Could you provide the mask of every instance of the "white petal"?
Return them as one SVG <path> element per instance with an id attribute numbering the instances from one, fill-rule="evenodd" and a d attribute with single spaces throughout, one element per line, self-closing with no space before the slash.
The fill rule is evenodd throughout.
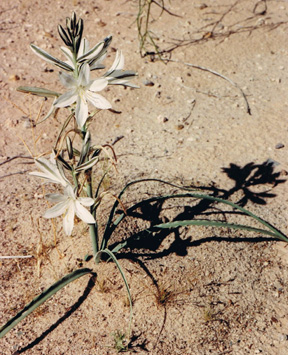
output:
<path id="1" fill-rule="evenodd" d="M 94 58 L 96 58 L 102 50 L 104 46 L 104 42 L 102 41 L 97 44 L 90 50 L 85 52 L 84 56 L 80 57 L 78 57 L 78 61 L 82 62 L 83 61 L 85 60 L 86 62 L 93 59 Z"/>
<path id="2" fill-rule="evenodd" d="M 76 200 L 78 201 L 82 204 L 81 205 L 88 207 L 93 205 L 94 203 L 94 199 L 87 197 L 80 197 Z"/>
<path id="3" fill-rule="evenodd" d="M 98 94 L 88 91 L 87 91 L 86 95 L 86 99 L 93 104 L 96 108 L 101 109 L 109 109 L 112 107 L 110 103 L 102 96 Z"/>
<path id="4" fill-rule="evenodd" d="M 65 234 L 69 236 L 73 233 L 72 232 L 74 225 L 75 210 L 74 203 L 71 201 L 67 211 L 63 219 L 63 227 Z"/>
<path id="5" fill-rule="evenodd" d="M 63 85 L 64 86 L 70 88 L 71 88 L 75 87 L 77 83 L 76 82 L 75 78 L 71 75 L 68 74 L 64 72 L 60 72 L 59 75 L 60 80 Z"/>
<path id="6" fill-rule="evenodd" d="M 69 201 L 66 200 L 66 201 L 61 202 L 57 204 L 51 208 L 47 210 L 43 216 L 45 218 L 54 218 L 59 216 L 65 213 L 69 205 Z"/>
<path id="7" fill-rule="evenodd" d="M 72 67 L 74 67 L 73 56 L 73 55 L 70 49 L 67 48 L 63 46 L 60 47 L 60 48 L 66 57 L 68 61 L 68 64 Z"/>
<path id="8" fill-rule="evenodd" d="M 82 100 L 79 96 L 77 99 L 76 113 L 75 111 L 76 116 L 76 120 L 79 128 L 83 127 L 87 119 L 88 115 L 88 105 L 84 97 Z"/>
<path id="9" fill-rule="evenodd" d="M 62 202 L 67 201 L 67 196 L 63 196 L 65 195 L 54 193 L 50 193 L 52 194 L 46 194 L 45 197 L 47 200 L 53 203 L 58 203 Z"/>
<path id="10" fill-rule="evenodd" d="M 44 173 L 38 172 L 34 171 L 36 172 L 31 172 L 28 174 L 34 176 L 49 180 L 49 182 L 54 183 L 60 183 L 58 179 L 51 175 L 52 176 L 47 176 L 49 175 Z"/>
<path id="11" fill-rule="evenodd" d="M 35 161 L 36 166 L 43 172 L 31 172 L 30 175 L 38 176 L 39 177 L 50 180 L 50 182 L 59 183 L 64 186 L 68 185 L 67 184 L 67 181 L 64 176 L 64 173 L 62 177 L 62 175 L 58 169 L 58 168 L 55 161 L 48 160 L 42 157 L 35 159 Z"/>
<path id="12" fill-rule="evenodd" d="M 64 191 L 64 194 L 69 197 L 73 199 L 71 200 L 75 200 L 76 198 L 73 187 L 69 184 L 70 185 L 67 185 Z"/>
<path id="13" fill-rule="evenodd" d="M 95 220 L 91 213 L 84 207 L 80 204 L 80 202 L 76 200 L 75 203 L 75 211 L 77 216 L 83 221 L 88 224 L 92 224 L 95 223 Z"/>
<path id="14" fill-rule="evenodd" d="M 101 78 L 93 80 L 89 86 L 88 90 L 95 92 L 103 90 L 108 84 L 108 80 L 105 78 Z"/>
<path id="15" fill-rule="evenodd" d="M 86 38 L 82 38 L 82 40 L 81 40 L 78 52 L 78 58 L 82 56 L 87 52 L 89 51 L 89 43 L 87 39 Z"/>
<path id="16" fill-rule="evenodd" d="M 77 100 L 77 96 L 78 96 L 76 91 L 74 89 L 73 91 L 69 91 L 60 96 L 60 97 L 55 101 L 54 106 L 59 107 L 66 107 L 72 105 Z"/>
<path id="17" fill-rule="evenodd" d="M 83 64 L 80 70 L 78 80 L 78 85 L 81 86 L 85 87 L 89 84 L 90 80 L 90 68 L 88 64 L 86 63 L 84 64 Z"/>
<path id="18" fill-rule="evenodd" d="M 124 66 L 124 57 L 121 51 L 117 51 L 115 60 L 114 61 L 111 67 L 106 74 L 108 77 L 113 71 L 118 70 L 122 70 Z"/>
<path id="19" fill-rule="evenodd" d="M 105 59 L 107 55 L 107 53 L 104 53 L 103 55 L 96 60 L 91 63 L 90 68 L 91 71 L 97 69 L 102 69 L 106 67 L 101 63 L 105 60 Z"/>

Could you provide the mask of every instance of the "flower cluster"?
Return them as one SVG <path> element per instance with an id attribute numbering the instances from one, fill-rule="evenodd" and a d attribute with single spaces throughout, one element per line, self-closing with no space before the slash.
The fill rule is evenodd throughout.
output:
<path id="1" fill-rule="evenodd" d="M 57 204 L 46 211 L 43 217 L 48 218 L 54 218 L 63 215 L 63 227 L 64 231 L 67 235 L 71 235 L 74 225 L 74 221 L 75 215 L 86 223 L 91 224 L 95 223 L 95 219 L 89 211 L 84 207 L 91 207 L 94 203 L 94 199 L 87 197 L 77 197 L 77 191 L 72 186 L 65 176 L 62 168 L 57 161 L 54 154 L 51 153 L 50 160 L 42 157 L 35 159 L 35 162 L 40 171 L 31 172 L 30 175 L 36 176 L 44 179 L 51 183 L 61 184 L 64 189 L 64 194 L 52 193 L 45 196 L 47 200 Z"/>
<path id="2" fill-rule="evenodd" d="M 103 62 L 107 54 L 107 50 L 113 38 L 110 35 L 90 49 L 88 41 L 82 37 L 83 29 L 83 19 L 77 20 L 74 12 L 71 18 L 67 18 L 66 25 L 66 31 L 60 24 L 58 27 L 59 34 L 67 47 L 61 47 L 61 50 L 66 57 L 66 61 L 59 60 L 35 45 L 31 44 L 33 52 L 49 63 L 53 64 L 66 71 L 59 74 L 61 83 L 69 90 L 63 94 L 57 94 L 53 104 L 54 107 L 71 107 L 75 112 L 75 116 L 77 124 L 80 129 L 85 125 L 88 117 L 88 102 L 98 109 L 110 109 L 112 106 L 103 96 L 97 93 L 104 89 L 109 85 L 120 85 L 125 86 L 138 87 L 128 81 L 137 75 L 134 71 L 124 71 L 124 58 L 121 51 L 117 51 L 115 60 L 110 69 L 98 79 L 91 79 L 90 72 L 99 69 L 105 68 Z"/>

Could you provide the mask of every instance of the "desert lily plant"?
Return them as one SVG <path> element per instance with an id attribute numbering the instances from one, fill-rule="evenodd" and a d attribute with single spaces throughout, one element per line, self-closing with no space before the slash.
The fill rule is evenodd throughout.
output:
<path id="1" fill-rule="evenodd" d="M 97 212 L 103 197 L 101 190 L 107 172 L 106 170 L 95 184 L 94 173 L 103 155 L 113 163 L 114 151 L 110 145 L 93 145 L 89 127 L 93 120 L 94 115 L 102 110 L 111 108 L 110 104 L 99 92 L 109 85 L 117 85 L 137 87 L 129 81 L 136 76 L 136 72 L 123 70 L 124 66 L 124 58 L 122 52 L 117 52 L 115 60 L 110 69 L 97 79 L 92 79 L 93 72 L 104 68 L 103 62 L 113 37 L 107 37 L 90 49 L 87 39 L 83 38 L 83 19 L 77 20 L 74 12 L 71 18 L 67 18 L 65 30 L 60 24 L 57 30 L 66 47 L 60 47 L 66 59 L 65 61 L 56 58 L 35 45 L 31 45 L 32 51 L 49 63 L 57 66 L 62 70 L 59 75 L 61 83 L 67 88 L 67 92 L 61 93 L 37 87 L 21 87 L 17 90 L 22 92 L 54 99 L 52 106 L 44 119 L 46 119 L 57 109 L 66 107 L 69 111 L 68 117 L 63 124 L 49 158 L 41 157 L 35 158 L 35 163 L 38 170 L 30 174 L 57 188 L 57 192 L 46 194 L 46 199 L 54 205 L 43 214 L 45 218 L 63 217 L 63 230 L 67 235 L 71 235 L 74 225 L 75 215 L 89 226 L 93 257 L 96 265 L 102 260 L 113 260 L 117 266 L 125 284 L 130 304 L 130 326 L 132 314 L 132 304 L 129 286 L 122 269 L 117 259 L 117 254 L 121 250 L 130 246 L 133 240 L 138 240 L 146 233 L 151 235 L 164 229 L 169 231 L 185 226 L 202 226 L 225 227 L 232 229 L 239 229 L 264 234 L 288 242 L 286 236 L 268 223 L 242 207 L 224 199 L 210 195 L 206 195 L 192 189 L 177 186 L 167 182 L 155 179 L 144 179 L 129 182 L 116 197 L 107 220 L 106 226 L 101 239 L 99 235 L 97 220 Z M 170 199 L 190 199 L 205 200 L 209 203 L 228 205 L 234 210 L 253 219 L 265 228 L 258 228 L 240 224 L 234 224 L 223 221 L 202 219 L 175 220 L 163 223 L 157 222 L 125 240 L 111 245 L 111 237 L 121 223 L 146 204 L 157 203 L 161 204 Z M 82 268 L 75 270 L 58 281 L 34 299 L 4 325 L 0 329 L 0 337 L 4 336 L 23 319 L 49 298 L 68 284 L 82 276 L 89 274 L 96 276 L 95 269 Z M 155 182 L 177 189 L 179 193 L 169 194 L 146 198 L 127 207 L 123 201 L 125 195 L 129 193 L 130 187 L 143 183 Z M 80 137 L 80 147 L 76 148 L 74 139 L 75 135 Z M 89 112 L 89 106 L 95 111 Z M 74 122 L 73 129 L 69 128 Z M 58 192 L 60 187 L 62 193 Z"/>

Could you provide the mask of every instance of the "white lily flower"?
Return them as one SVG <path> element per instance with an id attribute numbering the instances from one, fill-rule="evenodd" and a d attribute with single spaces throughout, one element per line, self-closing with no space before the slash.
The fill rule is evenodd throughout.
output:
<path id="1" fill-rule="evenodd" d="M 47 210 L 43 216 L 45 218 L 54 218 L 64 214 L 63 223 L 63 228 L 65 233 L 69 236 L 71 236 L 74 225 L 74 221 L 75 215 L 83 221 L 88 224 L 94 224 L 95 220 L 91 213 L 85 208 L 93 205 L 95 201 L 91 198 L 87 197 L 77 197 L 71 185 L 67 185 L 64 191 L 64 194 L 56 194 L 58 193 L 51 194 L 47 194 L 45 197 L 47 200 L 53 203 L 58 203 L 51 208 Z"/>
<path id="2" fill-rule="evenodd" d="M 43 157 L 41 157 L 37 159 L 35 159 L 35 163 L 37 167 L 41 170 L 41 172 L 37 171 L 29 173 L 31 175 L 39 177 L 44 179 L 49 180 L 49 182 L 60 184 L 65 187 L 66 187 L 69 182 L 66 178 L 62 169 L 62 168 L 57 165 L 54 152 L 52 153 L 49 160 Z"/>
<path id="3" fill-rule="evenodd" d="M 98 109 L 108 109 L 112 107 L 110 103 L 102 96 L 96 93 L 97 92 L 103 90 L 108 84 L 108 80 L 105 78 L 101 78 L 93 80 L 90 80 L 90 71 L 89 64 L 84 63 L 81 68 L 77 80 L 75 77 L 64 72 L 60 73 L 60 79 L 63 85 L 67 87 L 70 90 L 59 97 L 58 97 L 54 104 L 57 107 L 66 107 L 71 105 L 76 102 L 76 109 L 75 114 L 77 123 L 80 129 L 84 125 L 87 119 L 88 115 L 88 101 Z"/>

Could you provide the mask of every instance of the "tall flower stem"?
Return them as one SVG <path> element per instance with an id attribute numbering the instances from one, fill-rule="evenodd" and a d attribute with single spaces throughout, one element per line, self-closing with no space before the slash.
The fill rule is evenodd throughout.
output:
<path id="1" fill-rule="evenodd" d="M 92 205 L 90 208 L 90 212 L 93 216 L 95 219 L 95 224 L 89 224 L 89 230 L 91 241 L 93 252 L 94 259 L 99 250 L 98 239 L 98 229 L 96 217 L 96 211 L 95 206 Z M 89 169 L 86 173 L 87 180 L 87 184 L 86 188 L 88 197 L 93 198 L 92 181 L 91 176 L 92 168 L 91 170 Z"/>
<path id="2" fill-rule="evenodd" d="M 95 257 L 99 250 L 98 233 L 98 229 L 96 217 L 96 209 L 94 205 L 93 204 L 90 208 L 90 212 L 93 216 L 96 222 L 93 224 L 89 224 L 89 230 L 92 247 L 93 255 L 95 261 Z M 92 177 L 91 178 L 92 170 L 93 169 L 89 169 L 85 171 L 86 183 L 86 192 L 88 197 L 93 198 Z M 86 135 L 88 133 L 86 125 L 85 124 L 82 128 L 82 144 L 83 146 L 85 141 Z M 89 151 L 86 158 L 86 160 L 89 155 Z"/>

